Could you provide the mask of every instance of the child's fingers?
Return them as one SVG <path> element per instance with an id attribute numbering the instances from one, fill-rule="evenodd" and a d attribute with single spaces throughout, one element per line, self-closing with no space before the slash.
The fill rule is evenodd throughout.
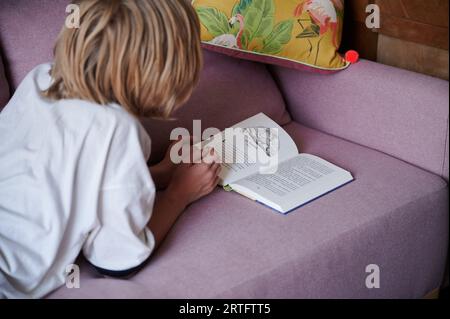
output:
<path id="1" fill-rule="evenodd" d="M 221 169 L 221 165 L 219 164 L 218 163 L 215 169 L 215 176 L 219 176 Z"/>
<path id="2" fill-rule="evenodd" d="M 211 190 L 213 190 L 218 186 L 220 179 L 217 175 L 216 177 L 213 181 L 211 186 Z"/>
<path id="3" fill-rule="evenodd" d="M 216 163 L 213 163 L 209 168 L 209 172 L 210 172 L 212 177 L 211 178 L 211 179 L 217 177 L 218 175 L 219 170 L 220 172 L 220 164 Z"/>
<path id="4" fill-rule="evenodd" d="M 211 165 L 219 162 L 219 159 L 217 154 L 214 148 L 208 148 L 208 149 L 203 151 L 203 162 L 204 162 Z"/>
<path id="5" fill-rule="evenodd" d="M 217 186 L 220 180 L 219 177 L 216 176 L 212 181 L 203 188 L 203 192 L 205 196 L 206 195 L 212 192 Z"/>
<path id="6" fill-rule="evenodd" d="M 201 164 L 197 164 L 201 166 L 202 166 L 203 173 L 201 173 L 202 184 L 206 187 L 210 185 L 215 179 L 217 177 L 217 173 L 219 164 L 214 164 L 210 165 L 205 163 Z"/>
<path id="7" fill-rule="evenodd" d="M 213 180 L 211 185 L 211 189 L 212 188 L 218 187 L 216 186 L 218 185 L 220 180 L 219 176 L 216 176 Z"/>
<path id="8" fill-rule="evenodd" d="M 202 149 L 202 158 L 205 163 L 206 161 L 210 156 L 211 152 L 212 151 L 214 150 L 210 147 L 208 146 Z"/>

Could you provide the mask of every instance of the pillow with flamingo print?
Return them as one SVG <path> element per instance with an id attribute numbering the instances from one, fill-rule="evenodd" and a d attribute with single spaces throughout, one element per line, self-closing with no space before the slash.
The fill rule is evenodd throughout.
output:
<path id="1" fill-rule="evenodd" d="M 345 69 L 350 63 L 338 54 L 343 26 L 344 0 L 193 0 L 192 3 L 200 18 L 202 43 L 205 48 L 239 58 L 299 69 L 306 69 L 327 72 Z"/>

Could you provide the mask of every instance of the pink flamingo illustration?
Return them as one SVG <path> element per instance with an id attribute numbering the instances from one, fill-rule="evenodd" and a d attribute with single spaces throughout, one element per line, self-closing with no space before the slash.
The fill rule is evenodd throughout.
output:
<path id="1" fill-rule="evenodd" d="M 226 47 L 231 48 L 236 48 L 241 49 L 243 48 L 242 43 L 242 37 L 244 30 L 245 26 L 244 17 L 240 14 L 235 15 L 237 16 L 232 17 L 229 21 L 230 26 L 232 26 L 238 22 L 239 22 L 239 31 L 235 37 L 233 34 L 227 34 L 221 35 L 217 37 L 210 41 L 209 42 L 209 43 Z"/>
<path id="2" fill-rule="evenodd" d="M 308 12 L 311 18 L 320 28 L 320 36 L 324 35 L 330 28 L 333 33 L 333 45 L 337 48 L 339 47 L 337 43 L 338 20 L 337 15 L 336 8 L 342 11 L 343 7 L 342 0 L 307 0 L 300 3 L 295 9 L 294 16 L 301 16 L 304 12 Z"/>

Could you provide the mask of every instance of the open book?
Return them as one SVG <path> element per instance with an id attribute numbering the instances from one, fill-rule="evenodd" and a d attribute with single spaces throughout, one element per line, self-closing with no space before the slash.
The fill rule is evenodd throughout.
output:
<path id="1" fill-rule="evenodd" d="M 220 176 L 220 185 L 229 191 L 234 191 L 253 200 L 257 201 L 279 212 L 285 214 L 354 180 L 351 173 L 320 158 L 309 154 L 300 154 L 295 143 L 285 130 L 264 114 L 260 113 L 233 126 L 235 136 L 242 135 L 248 143 L 227 143 L 227 132 L 220 133 L 220 138 L 211 138 L 202 143 L 202 147 L 211 147 L 221 150 L 223 161 Z M 263 158 L 255 159 L 255 155 L 264 154 Z M 275 170 L 269 163 L 276 164 Z M 276 156 L 275 160 L 271 161 L 271 157 Z"/>

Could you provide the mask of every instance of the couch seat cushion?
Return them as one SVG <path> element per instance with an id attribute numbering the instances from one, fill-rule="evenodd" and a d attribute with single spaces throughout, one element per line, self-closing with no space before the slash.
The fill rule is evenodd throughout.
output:
<path id="1" fill-rule="evenodd" d="M 254 298 L 402 298 L 421 297 L 438 286 L 443 276 L 448 236 L 448 185 L 439 177 L 379 152 L 292 123 L 284 127 L 296 140 L 302 151 L 318 155 L 351 171 L 357 179 L 350 184 L 284 216 L 236 194 L 218 190 L 208 197 L 194 204 L 182 215 L 161 247 L 147 266 L 130 280 L 117 280 L 103 278 L 81 261 L 82 276 L 80 289 L 61 288 L 49 297 L 54 298 L 107 297 L 158 298 L 207 298 L 211 297 Z M 371 263 L 380 267 L 381 289 L 366 289 L 366 267 Z"/>

